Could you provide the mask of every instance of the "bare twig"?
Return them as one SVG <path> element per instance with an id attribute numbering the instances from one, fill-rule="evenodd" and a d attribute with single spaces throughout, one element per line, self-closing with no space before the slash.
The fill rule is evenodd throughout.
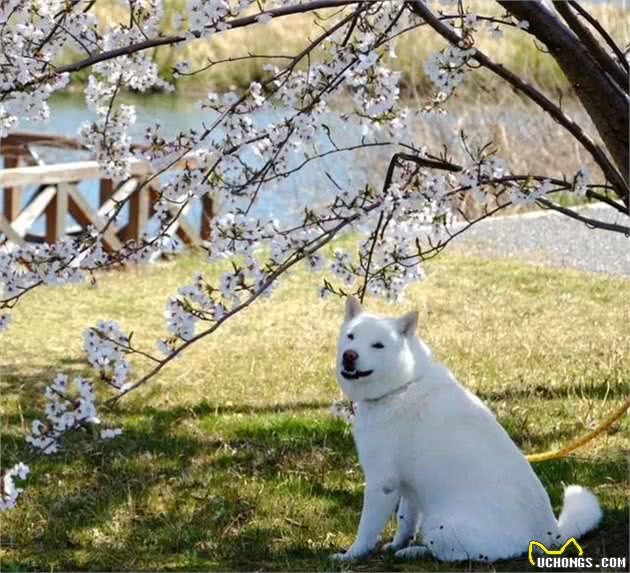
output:
<path id="1" fill-rule="evenodd" d="M 630 238 L 630 227 L 628 227 L 595 219 L 581 215 L 575 211 L 552 202 L 544 198 L 540 198 L 536 201 L 547 208 L 558 212 L 564 215 L 584 223 L 591 228 L 597 228 L 621 233 Z"/>
<path id="2" fill-rule="evenodd" d="M 623 52 L 612 38 L 595 18 L 575 0 L 569 0 L 569 4 L 582 16 L 588 21 L 591 25 L 602 37 L 618 58 L 621 66 L 628 72 L 630 72 L 630 65 L 626 59 Z"/>
<path id="3" fill-rule="evenodd" d="M 628 73 L 622 66 L 621 62 L 625 62 L 625 57 L 618 63 L 613 60 L 596 39 L 573 12 L 570 7 L 577 3 L 564 0 L 554 0 L 554 5 L 556 9 L 562 16 L 569 26 L 587 48 L 590 54 L 602 68 L 616 83 L 625 93 L 629 93 L 629 78 Z M 580 8 L 581 12 L 588 14 L 581 6 Z M 592 20 L 597 21 L 591 17 Z"/>

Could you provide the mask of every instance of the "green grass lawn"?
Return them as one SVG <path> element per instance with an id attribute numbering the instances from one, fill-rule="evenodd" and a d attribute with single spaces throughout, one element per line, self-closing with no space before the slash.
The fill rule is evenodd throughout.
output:
<path id="1" fill-rule="evenodd" d="M 341 570 L 349 567 L 328 562 L 328 554 L 350 545 L 358 523 L 362 499 L 362 478 L 348 426 L 329 415 L 329 402 L 340 395 L 334 379 L 334 348 L 343 302 L 315 298 L 318 278 L 298 272 L 269 300 L 255 304 L 166 368 L 160 376 L 110 412 L 102 412 L 105 422 L 124 427 L 123 436 L 103 443 L 84 435 L 73 438 L 62 453 L 46 459 L 31 456 L 22 439 L 32 419 L 42 413 L 42 390 L 58 371 L 90 375 L 82 349 L 81 330 L 101 318 L 115 318 L 127 332 L 133 329 L 135 345 L 150 344 L 164 333 L 162 310 L 165 299 L 198 268 L 207 265 L 191 255 L 174 262 L 102 276 L 98 288 L 76 286 L 38 290 L 17 306 L 10 330 L 0 337 L 0 378 L 2 394 L 2 469 L 20 460 L 31 462 L 33 472 L 15 510 L 2 514 L 1 570 Z M 528 453 L 554 448 L 587 431 L 622 402 L 630 387 L 630 280 L 528 265 L 508 260 L 490 260 L 450 253 L 428 265 L 428 278 L 411 289 L 407 302 L 394 306 L 367 300 L 368 307 L 395 314 L 419 307 L 421 334 L 461 381 L 487 401 L 519 446 Z M 578 483 L 593 488 L 605 509 L 603 526 L 584 540 L 585 556 L 628 555 L 627 472 L 628 418 L 572 457 L 534 465 L 558 511 L 563 484 Z M 404 563 L 380 555 L 352 566 L 355 570 L 493 570 L 493 566 L 470 564 L 445 565 L 428 560 Z M 531 570 L 525 559 L 494 564 L 495 570 Z M 144 371 L 146 364 L 134 363 L 136 374 Z"/>

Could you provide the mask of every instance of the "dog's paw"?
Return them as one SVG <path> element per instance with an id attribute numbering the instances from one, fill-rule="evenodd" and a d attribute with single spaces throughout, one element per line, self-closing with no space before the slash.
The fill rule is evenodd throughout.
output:
<path id="1" fill-rule="evenodd" d="M 330 555 L 329 558 L 334 561 L 348 561 L 352 559 L 352 557 L 347 555 L 349 554 L 346 551 L 345 553 L 339 552 L 340 553 L 335 553 Z"/>
<path id="2" fill-rule="evenodd" d="M 369 548 L 359 547 L 352 545 L 346 552 L 342 553 L 336 553 L 331 555 L 330 559 L 337 561 L 349 561 L 359 559 L 366 557 L 369 553 Z"/>
<path id="3" fill-rule="evenodd" d="M 399 550 L 395 552 L 395 557 L 403 559 L 417 559 L 428 556 L 430 553 L 429 549 L 423 545 L 413 545 Z"/>
<path id="4" fill-rule="evenodd" d="M 382 552 L 389 552 L 396 551 L 403 548 L 407 547 L 414 537 L 410 537 L 405 539 L 398 539 L 394 537 L 391 542 L 384 544 L 382 548 Z"/>

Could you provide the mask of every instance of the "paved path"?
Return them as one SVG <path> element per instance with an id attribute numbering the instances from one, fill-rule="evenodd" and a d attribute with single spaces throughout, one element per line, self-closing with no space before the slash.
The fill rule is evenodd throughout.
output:
<path id="1" fill-rule="evenodd" d="M 583 223 L 554 212 L 537 212 L 522 215 L 491 218 L 477 224 L 454 240 L 453 244 L 458 249 L 470 250 L 483 256 L 506 256 L 554 266 L 571 267 L 582 270 L 630 275 L 630 238 L 619 233 L 597 229 L 590 229 Z M 594 206 L 579 209 L 586 216 L 617 223 L 626 226 L 630 226 L 630 218 L 608 207 Z"/>

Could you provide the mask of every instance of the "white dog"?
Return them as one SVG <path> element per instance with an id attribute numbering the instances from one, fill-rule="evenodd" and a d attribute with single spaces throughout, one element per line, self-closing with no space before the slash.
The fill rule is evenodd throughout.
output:
<path id="1" fill-rule="evenodd" d="M 398 507 L 398 527 L 394 540 L 384 548 L 396 550 L 396 556 L 408 558 L 428 556 L 447 561 L 470 560 L 491 561 L 519 556 L 526 552 L 530 541 L 535 539 L 548 547 L 556 546 L 572 536 L 577 537 L 598 526 L 602 513 L 595 496 L 588 490 L 579 486 L 569 486 L 565 491 L 563 508 L 558 520 L 554 517 L 548 495 L 528 462 L 488 408 L 474 395 L 460 385 L 446 367 L 433 361 L 428 347 L 415 335 L 418 312 L 409 313 L 400 318 L 385 318 L 364 312 L 356 299 L 348 297 L 338 344 L 337 377 L 344 394 L 358 406 L 353 431 L 359 457 L 366 479 L 363 508 L 356 540 L 345 553 L 334 554 L 333 558 L 345 560 L 363 557 L 373 549 L 390 515 Z M 419 530 L 423 545 L 407 546 Z"/>

